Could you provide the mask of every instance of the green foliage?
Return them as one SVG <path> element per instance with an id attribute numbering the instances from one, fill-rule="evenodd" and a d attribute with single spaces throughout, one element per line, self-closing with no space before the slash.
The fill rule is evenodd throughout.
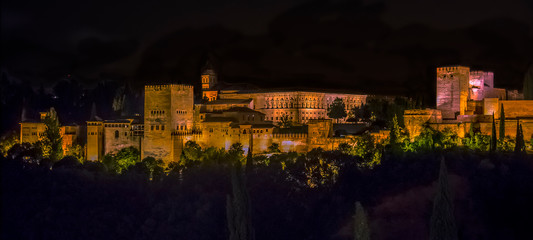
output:
<path id="1" fill-rule="evenodd" d="M 243 146 L 241 143 L 236 143 L 232 144 L 228 152 L 228 159 L 231 163 L 238 162 L 244 162 L 245 160 Z"/>
<path id="2" fill-rule="evenodd" d="M 306 154 L 305 158 L 300 158 L 299 161 L 304 161 L 303 163 L 305 167 L 305 173 L 308 187 L 315 188 L 321 186 L 329 186 L 333 185 L 336 181 L 338 177 L 340 167 L 336 163 L 333 158 L 329 158 L 325 156 L 324 150 L 320 148 L 317 148 L 310 151 Z"/>
<path id="3" fill-rule="evenodd" d="M 81 162 L 83 162 L 85 158 L 84 154 L 84 150 L 82 146 L 78 143 L 74 143 L 69 149 L 68 153 L 67 151 L 67 156 L 72 156 L 76 158 Z"/>
<path id="4" fill-rule="evenodd" d="M 453 207 L 453 201 L 448 185 L 448 180 L 446 167 L 445 162 L 443 157 L 440 164 L 440 170 L 439 174 L 437 195 L 435 197 L 433 204 L 433 208 L 430 225 L 430 240 L 457 240 L 457 228 L 455 222 Z"/>
<path id="5" fill-rule="evenodd" d="M 474 137 L 468 137 L 463 139 L 463 145 L 472 150 L 484 152 L 489 151 L 490 147 L 490 145 L 491 137 L 487 135 L 484 135 L 478 132 L 475 132 L 473 136 Z"/>
<path id="6" fill-rule="evenodd" d="M 206 149 L 205 149 L 203 153 L 203 158 L 202 162 L 206 164 L 214 163 L 219 164 L 226 162 L 227 162 L 226 153 L 225 149 L 220 148 L 210 147 Z"/>
<path id="7" fill-rule="evenodd" d="M 345 108 L 345 104 L 343 100 L 340 98 L 336 98 L 330 106 L 329 106 L 327 114 L 328 116 L 329 117 L 337 120 L 340 119 L 347 117 L 347 113 Z"/>
<path id="8" fill-rule="evenodd" d="M 370 133 L 366 133 L 355 139 L 355 142 L 353 150 L 353 155 L 361 157 L 363 161 L 359 165 L 362 167 L 367 167 L 372 168 L 377 165 L 379 165 L 381 161 L 382 151 L 382 146 L 378 145 L 373 137 Z"/>
<path id="9" fill-rule="evenodd" d="M 156 179 L 160 179 L 164 174 L 164 162 L 160 159 L 156 159 L 152 157 L 146 157 L 140 162 L 135 163 L 135 167 L 147 175 L 150 180 Z"/>
<path id="10" fill-rule="evenodd" d="M 366 212 L 362 206 L 360 202 L 356 202 L 355 206 L 354 227 L 354 240 L 370 240 L 370 229 L 368 223 L 367 215 Z"/>
<path id="11" fill-rule="evenodd" d="M 127 169 L 132 166 L 133 166 L 140 161 L 140 154 L 139 150 L 134 147 L 127 147 L 129 148 L 124 148 L 120 150 L 114 154 L 107 154 L 104 156 L 103 163 L 107 170 L 114 173 L 120 174 Z"/>
<path id="12" fill-rule="evenodd" d="M 498 141 L 498 145 L 497 147 L 498 151 L 503 152 L 510 152 L 514 151 L 515 143 L 515 139 L 513 139 L 508 136 L 507 136 L 503 139 L 499 139 Z"/>
<path id="13" fill-rule="evenodd" d="M 60 125 L 55 111 L 52 107 L 49 112 L 43 121 L 45 125 L 45 129 L 42 140 L 39 143 L 43 152 L 43 157 L 50 158 L 53 162 L 57 162 L 61 159 L 63 154 L 62 143 L 62 138 L 60 132 Z"/>
<path id="14" fill-rule="evenodd" d="M 7 157 L 8 152 L 14 145 L 19 143 L 20 141 L 20 136 L 16 131 L 12 131 L 5 134 L 0 138 L 0 155 L 4 157 Z"/>
<path id="15" fill-rule="evenodd" d="M 277 153 L 281 152 L 279 148 L 279 144 L 277 143 L 272 143 L 268 148 L 268 152 L 273 153 Z"/>
<path id="16" fill-rule="evenodd" d="M 196 142 L 192 141 L 187 141 L 183 149 L 181 157 L 180 162 L 183 165 L 189 164 L 193 162 L 197 162 L 202 160 L 203 156 L 203 153 L 201 147 Z"/>
<path id="17" fill-rule="evenodd" d="M 200 145 L 193 141 L 188 141 L 185 145 L 178 165 L 188 167 L 204 163 L 206 164 L 215 163 L 222 163 L 228 161 L 226 151 L 221 148 L 210 147 L 203 150 Z"/>
<path id="18" fill-rule="evenodd" d="M 442 131 L 438 131 L 426 126 L 422 131 L 420 135 L 416 137 L 413 142 L 404 141 L 404 151 L 415 152 L 429 152 L 433 151 L 437 149 L 449 149 L 453 148 L 457 146 L 459 142 L 459 138 L 456 132 L 449 128 L 446 128 Z"/>
<path id="19" fill-rule="evenodd" d="M 339 143 L 338 150 L 344 154 L 351 154 L 352 150 L 352 146 L 351 146 L 347 143 L 341 143 L 340 145 Z"/>
<path id="20" fill-rule="evenodd" d="M 502 103 L 501 106 L 501 107 L 499 123 L 499 140 L 503 141 L 504 138 L 505 140 L 505 118 L 504 107 Z"/>
<path id="21" fill-rule="evenodd" d="M 464 138 L 462 139 L 462 143 L 466 148 L 477 151 L 489 151 L 490 147 L 491 140 L 491 136 L 481 134 L 477 128 L 476 130 L 473 123 L 471 124 L 470 125 L 470 129 L 468 135 Z"/>

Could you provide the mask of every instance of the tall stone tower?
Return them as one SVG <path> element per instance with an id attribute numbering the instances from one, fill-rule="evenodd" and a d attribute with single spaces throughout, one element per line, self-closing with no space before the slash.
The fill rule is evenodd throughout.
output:
<path id="1" fill-rule="evenodd" d="M 145 86 L 144 116 L 144 134 L 142 158 L 149 157 L 153 157 L 157 159 L 161 159 L 166 163 L 179 159 L 180 152 L 176 151 L 176 144 L 173 136 L 179 133 L 189 132 L 193 130 L 193 110 L 194 102 L 193 87 L 189 85 L 173 84 L 165 85 L 149 85 Z"/>
<path id="2" fill-rule="evenodd" d="M 213 66 L 210 60 L 207 60 L 206 65 L 202 68 L 201 72 L 202 94 L 202 98 L 206 99 L 208 101 L 213 101 L 217 99 L 218 91 L 214 89 L 214 87 L 217 83 L 217 77 Z"/>
<path id="3" fill-rule="evenodd" d="M 437 68 L 437 92 L 436 101 L 437 109 L 441 110 L 443 119 L 454 119 L 459 115 L 464 115 L 467 109 L 467 102 L 469 94 L 469 87 L 470 67 L 454 66 L 452 67 L 443 67 Z"/>
<path id="4" fill-rule="evenodd" d="M 469 88 L 469 100 L 482 101 L 485 97 L 485 92 L 490 92 L 490 90 L 494 88 L 494 76 L 493 72 L 479 71 L 470 71 Z"/>
<path id="5" fill-rule="evenodd" d="M 86 152 L 86 156 L 87 160 L 92 161 L 101 161 L 104 155 L 103 142 L 103 136 L 104 130 L 103 120 L 96 115 L 96 107 L 93 102 L 91 113 L 91 117 L 87 123 L 87 137 Z"/>

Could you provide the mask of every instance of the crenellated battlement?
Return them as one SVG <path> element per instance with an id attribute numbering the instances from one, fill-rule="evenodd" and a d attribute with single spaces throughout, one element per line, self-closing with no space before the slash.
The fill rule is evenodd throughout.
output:
<path id="1" fill-rule="evenodd" d="M 284 138 L 296 138 L 305 139 L 309 136 L 308 135 L 307 133 L 275 133 L 274 135 L 273 133 L 273 138 L 283 139 Z"/>
<path id="2" fill-rule="evenodd" d="M 439 67 L 437 68 L 437 72 L 448 72 L 462 70 L 468 70 L 469 68 L 470 67 L 460 66 L 450 66 L 446 67 Z"/>
<path id="3" fill-rule="evenodd" d="M 159 91 L 171 89 L 182 90 L 192 90 L 193 88 L 193 86 L 192 85 L 182 84 L 158 84 L 156 85 L 145 85 L 145 91 Z"/>
<path id="4" fill-rule="evenodd" d="M 181 130 L 175 130 L 170 134 L 173 136 L 182 137 L 186 136 L 201 137 L 203 136 L 203 132 L 199 131 L 195 131 Z"/>

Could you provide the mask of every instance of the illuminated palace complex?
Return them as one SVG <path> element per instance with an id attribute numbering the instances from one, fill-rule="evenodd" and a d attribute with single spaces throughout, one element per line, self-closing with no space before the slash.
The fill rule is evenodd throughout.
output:
<path id="1" fill-rule="evenodd" d="M 179 160 L 184 144 L 188 141 L 194 141 L 203 147 L 213 147 L 229 149 L 232 144 L 240 142 L 246 153 L 251 148 L 253 153 L 263 153 L 274 143 L 278 143 L 282 152 L 290 151 L 303 152 L 319 147 L 328 150 L 336 149 L 340 143 L 350 142 L 352 137 L 333 137 L 333 121 L 327 116 L 327 110 L 336 98 L 342 99 L 347 111 L 366 103 L 370 95 L 316 91 L 256 90 L 222 87 L 217 82 L 217 76 L 208 63 L 202 70 L 201 79 L 201 100 L 195 100 L 192 86 L 179 84 L 145 85 L 144 113 L 142 118 L 103 120 L 98 117 L 93 109 L 92 117 L 87 122 L 87 133 L 86 156 L 88 160 L 101 160 L 105 154 L 116 152 L 123 148 L 132 146 L 140 149 L 142 158 L 151 156 L 169 162 Z M 494 88 L 494 76 L 492 72 L 472 71 L 467 67 L 437 67 L 437 90 L 436 109 L 414 110 L 406 110 L 404 117 L 405 125 L 412 139 L 420 133 L 425 125 L 438 130 L 449 128 L 457 132 L 461 138 L 469 131 L 471 125 L 485 134 L 490 134 L 493 114 L 498 119 L 501 108 L 505 110 L 507 134 L 514 137 L 516 130 L 516 121 L 521 121 L 526 139 L 533 134 L 533 101 L 524 101 L 518 92 Z M 21 142 L 36 142 L 44 129 L 43 122 L 23 122 L 21 124 Z M 79 129 L 66 126 L 62 132 L 72 144 L 72 139 L 79 133 Z M 300 127 L 287 129 L 278 126 L 284 121 Z M 373 133 L 375 137 L 382 139 L 388 135 L 386 131 Z M 339 119 L 338 123 L 344 123 L 346 119 Z"/>
<path id="2" fill-rule="evenodd" d="M 336 148 L 340 142 L 344 142 L 348 140 L 333 137 L 333 125 L 327 114 L 327 108 L 337 98 L 343 99 L 347 111 L 366 103 L 367 95 L 358 94 L 321 92 L 317 91 L 257 90 L 230 88 L 222 89 L 217 82 L 217 76 L 209 63 L 202 69 L 201 80 L 201 99 L 195 102 L 193 86 L 178 84 L 145 85 L 144 115 L 143 124 L 134 119 L 110 120 L 102 120 L 95 116 L 87 123 L 87 160 L 100 160 L 105 154 L 115 152 L 124 147 L 133 146 L 141 149 L 142 158 L 150 156 L 162 159 L 166 162 L 177 161 L 186 142 L 192 140 L 204 147 L 213 147 L 229 149 L 232 144 L 239 142 L 247 153 L 251 146 L 253 153 L 264 153 L 274 143 L 279 144 L 281 151 L 292 151 L 303 152 L 319 147 L 326 149 Z M 276 127 L 283 121 L 294 125 L 307 126 L 289 130 Z M 343 118 L 338 122 L 344 122 Z"/>
<path id="3" fill-rule="evenodd" d="M 471 71 L 469 67 L 459 66 L 437 68 L 436 109 L 414 110 L 406 110 L 404 116 L 405 125 L 412 139 L 420 134 L 425 125 L 437 130 L 442 130 L 448 128 L 457 133 L 462 138 L 470 131 L 471 127 L 482 134 L 491 135 L 493 117 L 498 120 L 503 108 L 505 119 L 505 133 L 514 138 L 516 134 L 518 121 L 522 126 L 525 139 L 533 138 L 533 100 L 523 100 L 523 95 L 517 92 L 494 87 L 494 73 L 484 71 Z M 499 130 L 499 121 L 494 121 Z"/>

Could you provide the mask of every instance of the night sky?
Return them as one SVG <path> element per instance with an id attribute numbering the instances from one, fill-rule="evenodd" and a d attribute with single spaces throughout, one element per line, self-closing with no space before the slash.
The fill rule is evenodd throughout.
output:
<path id="1" fill-rule="evenodd" d="M 25 1 L 3 0 L 1 10 L 2 72 L 12 80 L 31 82 L 35 86 L 51 87 L 55 82 L 68 74 L 89 87 L 102 80 L 127 81 L 138 88 L 146 83 L 164 82 L 198 83 L 200 68 L 208 55 L 212 55 L 221 81 L 250 83 L 263 87 L 303 86 L 321 88 L 350 89 L 372 93 L 393 94 L 409 94 L 434 91 L 434 67 L 457 64 L 467 65 L 477 69 L 494 71 L 496 86 L 520 89 L 524 72 L 533 61 L 533 0 L 471 0 L 419 0 L 303 1 L 276 0 L 260 1 L 215 1 L 211 0 L 189 1 L 105 1 L 101 0 L 85 1 Z"/>

